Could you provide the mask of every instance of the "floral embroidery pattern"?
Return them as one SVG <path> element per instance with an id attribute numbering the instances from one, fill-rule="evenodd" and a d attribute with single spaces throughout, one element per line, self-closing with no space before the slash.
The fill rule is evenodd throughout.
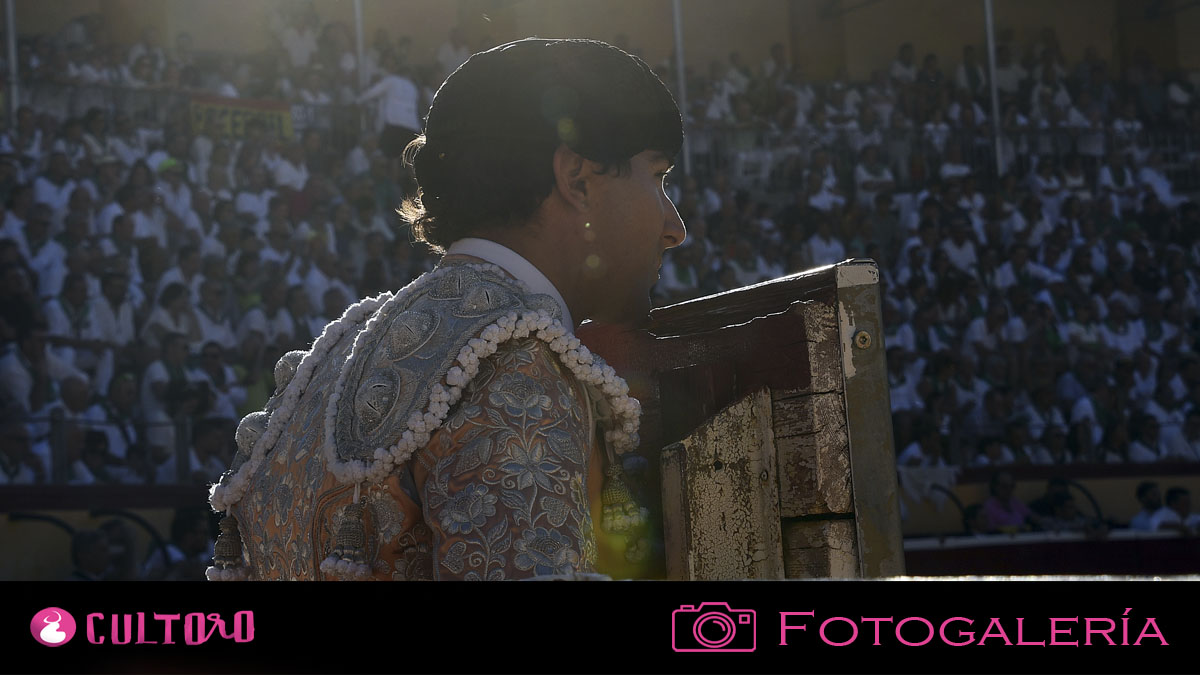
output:
<path id="1" fill-rule="evenodd" d="M 417 458 L 414 475 L 421 490 L 426 523 L 436 524 L 433 535 L 434 575 L 440 579 L 493 580 L 591 570 L 596 554 L 586 494 L 590 431 L 587 427 L 582 388 L 556 361 L 555 356 L 543 342 L 526 338 L 503 345 L 465 389 L 463 401 Z"/>

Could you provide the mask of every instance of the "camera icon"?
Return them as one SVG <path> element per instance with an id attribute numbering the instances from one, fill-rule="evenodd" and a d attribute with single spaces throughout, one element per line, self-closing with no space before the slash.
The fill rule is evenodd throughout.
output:
<path id="1" fill-rule="evenodd" d="M 672 649 L 677 652 L 753 652 L 756 648 L 756 612 L 752 610 L 734 610 L 726 602 L 707 602 L 698 606 L 682 605 L 672 612 Z"/>

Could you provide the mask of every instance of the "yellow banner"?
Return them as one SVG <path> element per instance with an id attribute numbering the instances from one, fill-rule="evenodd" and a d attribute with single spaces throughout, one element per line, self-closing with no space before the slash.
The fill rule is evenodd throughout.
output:
<path id="1" fill-rule="evenodd" d="M 284 139 L 291 139 L 293 135 L 290 107 L 287 103 L 276 101 L 237 99 L 218 97 L 194 97 L 190 100 L 190 110 L 193 129 L 205 129 L 210 136 L 219 137 L 243 138 L 246 134 L 246 125 L 252 120 L 259 120 L 264 124 L 267 134 Z"/>

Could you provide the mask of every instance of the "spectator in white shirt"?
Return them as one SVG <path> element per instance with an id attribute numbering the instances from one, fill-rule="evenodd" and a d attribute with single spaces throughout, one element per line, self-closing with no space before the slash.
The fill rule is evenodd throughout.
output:
<path id="1" fill-rule="evenodd" d="M 156 470 L 156 483 L 163 485 L 190 484 L 208 485 L 219 480 L 232 458 L 228 457 L 227 424 L 219 418 L 205 418 L 200 420 L 193 426 L 192 442 L 186 456 L 188 463 L 181 482 L 177 463 L 179 454 L 173 451 Z"/>
<path id="2" fill-rule="evenodd" d="M 1141 190 L 1132 173 L 1127 166 L 1124 155 L 1113 151 L 1109 156 L 1108 162 L 1100 168 L 1097 180 L 1097 190 L 1102 198 L 1110 200 L 1112 213 L 1114 218 L 1120 218 L 1123 211 L 1136 210 L 1138 206 L 1138 199 Z"/>
<path id="3" fill-rule="evenodd" d="M 307 72 L 302 86 L 295 92 L 301 102 L 313 105 L 329 105 L 335 101 L 329 92 L 329 87 L 323 70 L 315 67 Z"/>
<path id="4" fill-rule="evenodd" d="M 988 83 L 983 66 L 979 63 L 973 46 L 969 45 L 963 47 L 963 61 L 957 66 L 955 76 L 955 83 L 957 87 L 968 92 L 973 97 L 983 96 L 986 92 Z"/>
<path id="5" fill-rule="evenodd" d="M 164 288 L 159 301 L 141 329 L 141 340 L 147 347 L 157 350 L 164 346 L 162 341 L 166 335 L 173 333 L 183 334 L 189 343 L 195 344 L 200 340 L 199 323 L 194 314 L 189 292 L 183 284 L 177 282 L 168 285 Z"/>
<path id="6" fill-rule="evenodd" d="M 1167 439 L 1166 457 L 1175 461 L 1200 461 L 1200 408 L 1194 407 L 1187 412 L 1185 421 L 1181 431 Z"/>
<path id="7" fill-rule="evenodd" d="M 186 168 L 183 162 L 174 157 L 165 157 L 157 166 L 161 179 L 156 187 L 156 191 L 162 198 L 162 207 L 181 220 L 185 219 L 192 208 L 192 194 L 191 189 L 185 181 Z"/>
<path id="8" fill-rule="evenodd" d="M 1100 329 L 1102 339 L 1106 347 L 1114 353 L 1131 359 L 1134 353 L 1143 346 L 1145 337 L 1137 324 L 1128 320 L 1128 310 L 1123 302 L 1114 302 L 1110 304 L 1108 317 Z"/>
<path id="9" fill-rule="evenodd" d="M 455 26 L 449 32 L 447 41 L 440 46 L 437 52 L 436 59 L 441 68 L 441 78 L 444 79 L 452 73 L 470 57 L 471 53 L 462 35 L 461 27 Z M 385 62 L 384 67 L 390 70 Z"/>
<path id="10" fill-rule="evenodd" d="M 1010 46 L 1002 43 L 996 50 L 996 63 L 995 74 L 997 89 L 1008 96 L 1014 96 L 1019 92 L 1022 82 L 1028 78 L 1028 73 L 1020 64 L 1013 61 Z"/>
<path id="11" fill-rule="evenodd" d="M 939 169 L 939 175 L 943 181 L 959 178 L 964 178 L 972 174 L 972 168 L 966 163 L 963 157 L 961 144 L 955 142 L 945 144 L 945 158 Z"/>
<path id="12" fill-rule="evenodd" d="M 252 215 L 256 221 L 263 220 L 267 216 L 271 199 L 277 194 L 269 187 L 266 167 L 256 166 L 249 175 L 249 183 L 246 188 L 237 194 L 235 202 L 235 208 L 238 213 L 244 213 Z"/>
<path id="13" fill-rule="evenodd" d="M 824 215 L 817 219 L 817 232 L 805 242 L 811 266 L 825 266 L 846 260 L 846 251 L 842 242 L 832 234 L 832 229 L 829 216 Z"/>
<path id="14" fill-rule="evenodd" d="M 1153 415 L 1141 414 L 1135 418 L 1132 430 L 1133 440 L 1129 446 L 1128 461 L 1135 463 L 1155 463 L 1165 458 L 1165 449 L 1158 420 Z"/>
<path id="15" fill-rule="evenodd" d="M 1175 194 L 1170 180 L 1161 169 L 1162 161 L 1161 152 L 1153 151 L 1149 153 L 1146 163 L 1138 170 L 1138 181 L 1147 189 L 1153 192 L 1164 206 L 1170 210 L 1174 210 L 1189 200 L 1186 196 Z"/>
<path id="16" fill-rule="evenodd" d="M 318 50 L 318 39 L 317 30 L 310 20 L 316 18 L 309 8 L 295 7 L 285 26 L 283 21 L 277 21 L 274 30 L 276 36 L 287 55 L 291 66 L 298 69 L 307 67 Z"/>
<path id="17" fill-rule="evenodd" d="M 200 297 L 200 288 L 205 279 L 201 271 L 202 261 L 198 246 L 191 244 L 187 244 L 179 248 L 176 264 L 166 271 L 159 279 L 157 292 L 153 298 L 156 303 L 162 298 L 164 290 L 172 284 L 181 284 L 188 290 L 188 297 L 191 304 L 198 304 Z"/>
<path id="18" fill-rule="evenodd" d="M 250 333 L 257 333 L 263 345 L 282 345 L 292 330 L 292 319 L 284 307 L 286 287 L 282 279 L 273 279 L 268 281 L 262 292 L 260 305 L 256 305 L 245 312 L 238 327 L 238 340 L 244 343 Z"/>
<path id="19" fill-rule="evenodd" d="M 308 181 L 309 173 L 305 161 L 303 150 L 299 144 L 294 143 L 287 146 L 280 161 L 276 166 L 274 171 L 275 185 L 280 188 L 287 188 L 297 192 L 302 192 Z"/>
<path id="20" fill-rule="evenodd" d="M 55 297 L 61 289 L 61 283 L 67 272 L 66 265 L 67 252 L 65 248 L 49 236 L 50 220 L 50 208 L 43 204 L 38 204 L 31 208 L 25 224 L 25 234 L 29 255 L 28 264 L 38 277 L 38 297 L 44 301 Z"/>
<path id="21" fill-rule="evenodd" d="M 1158 484 L 1151 481 L 1143 481 L 1137 486 L 1135 495 L 1138 502 L 1142 507 L 1141 511 L 1134 515 L 1130 522 L 1130 529 L 1141 531 L 1152 531 L 1151 522 L 1155 514 L 1162 506 L 1162 498 Z"/>
<path id="22" fill-rule="evenodd" d="M 247 390 L 238 380 L 233 369 L 225 360 L 225 355 L 230 352 L 215 342 L 208 342 L 201 348 L 198 373 L 205 376 L 214 399 L 207 416 L 227 420 L 231 423 L 236 423 L 238 418 L 236 410 L 246 402 Z"/>
<path id="23" fill-rule="evenodd" d="M 34 181 L 34 202 L 45 204 L 50 207 L 52 213 L 66 212 L 71 195 L 77 185 L 76 181 L 70 178 L 71 172 L 71 166 L 67 156 L 64 152 L 56 150 L 50 154 L 49 162 L 46 171 Z"/>
<path id="24" fill-rule="evenodd" d="M 413 81 L 407 76 L 406 71 L 393 57 L 388 57 L 383 65 L 387 73 L 377 82 L 361 94 L 357 99 L 360 104 L 379 98 L 379 112 L 377 116 L 379 137 L 379 146 L 386 157 L 399 157 L 408 143 L 420 132 L 421 126 L 418 115 L 420 93 Z"/>
<path id="25" fill-rule="evenodd" d="M 1167 492 L 1164 500 L 1166 504 L 1156 512 L 1150 521 L 1152 531 L 1176 531 L 1185 536 L 1196 534 L 1200 524 L 1200 514 L 1191 513 L 1191 505 L 1190 492 L 1184 487 L 1171 487 Z"/>
<path id="26" fill-rule="evenodd" d="M 1052 272 L 1040 264 L 1029 260 L 1029 246 L 1019 242 L 1013 245 L 1010 255 L 1011 259 L 999 267 L 993 280 L 993 289 L 1006 292 L 1011 288 L 1019 284 L 1027 288 L 1032 288 L 1037 285 L 1047 285 L 1058 277 Z"/>
<path id="27" fill-rule="evenodd" d="M 57 399 L 59 386 L 67 379 L 76 378 L 87 381 L 87 377 L 73 365 L 52 353 L 47 344 L 44 328 L 34 325 L 32 317 L 15 323 L 15 340 L 0 359 L 0 393 L 23 408 L 27 414 L 39 410 L 45 405 Z"/>
<path id="28" fill-rule="evenodd" d="M 880 159 L 878 146 L 874 144 L 868 144 L 862 150 L 862 160 L 855 168 L 856 201 L 861 208 L 868 210 L 874 207 L 876 196 L 882 192 L 889 191 L 895 187 L 895 179 L 891 170 Z"/>
<path id="29" fill-rule="evenodd" d="M 200 340 L 203 345 L 215 344 L 227 352 L 232 352 L 237 346 L 230 318 L 225 310 L 226 304 L 224 285 L 215 280 L 204 280 L 200 288 L 200 301 L 196 306 L 195 315 L 199 324 Z"/>
<path id="30" fill-rule="evenodd" d="M 808 174 L 806 193 L 808 197 L 808 205 L 827 213 L 835 209 L 839 209 L 845 205 L 846 199 L 826 185 L 823 176 L 814 171 Z"/>
<path id="31" fill-rule="evenodd" d="M 917 68 L 915 64 L 914 49 L 912 43 L 906 43 L 900 46 L 897 57 L 892 64 L 889 73 L 892 79 L 899 84 L 906 85 L 911 84 L 916 81 L 917 72 Z"/>
<path id="32" fill-rule="evenodd" d="M 940 247 L 946 254 L 951 265 L 963 273 L 974 276 L 978 262 L 975 245 L 968 237 L 969 233 L 969 225 L 965 220 L 959 219 L 952 224 L 949 238 L 942 241 Z"/>
<path id="33" fill-rule="evenodd" d="M 47 334 L 53 344 L 55 353 L 65 361 L 84 371 L 93 372 L 99 360 L 99 345 L 93 317 L 93 302 L 88 296 L 88 279 L 84 274 L 71 273 L 66 276 L 60 295 L 46 302 L 44 309 L 47 322 Z"/>
<path id="34" fill-rule="evenodd" d="M 33 452 L 32 437 L 26 422 L 28 412 L 17 405 L 10 405 L 0 410 L 0 485 L 28 485 L 45 483 L 47 470 L 43 461 Z"/>

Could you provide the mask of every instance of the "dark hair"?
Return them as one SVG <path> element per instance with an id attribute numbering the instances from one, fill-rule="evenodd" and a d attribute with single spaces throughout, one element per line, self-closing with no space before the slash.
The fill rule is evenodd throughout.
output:
<path id="1" fill-rule="evenodd" d="M 529 218 L 550 192 L 554 181 L 552 158 L 561 144 L 609 170 L 625 171 L 632 157 L 646 150 L 658 150 L 672 158 L 681 148 L 683 134 L 680 113 L 668 89 L 641 59 L 605 43 L 588 40 L 550 40 L 530 38 L 503 45 L 473 56 L 439 88 L 427 116 L 424 134 L 412 141 L 404 152 L 405 163 L 412 165 L 419 188 L 415 197 L 406 199 L 399 212 L 411 223 L 414 238 L 440 249 L 480 227 L 517 226 Z"/>
<path id="2" fill-rule="evenodd" d="M 188 289 L 184 284 L 176 282 L 172 282 L 165 287 L 160 298 L 159 305 L 164 308 L 168 307 L 180 297 L 188 294 Z"/>
<path id="3" fill-rule="evenodd" d="M 1191 495 L 1188 489 L 1181 487 L 1171 487 L 1167 492 L 1164 501 L 1164 503 L 1170 506 L 1175 503 L 1179 499 Z"/>

